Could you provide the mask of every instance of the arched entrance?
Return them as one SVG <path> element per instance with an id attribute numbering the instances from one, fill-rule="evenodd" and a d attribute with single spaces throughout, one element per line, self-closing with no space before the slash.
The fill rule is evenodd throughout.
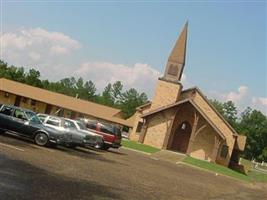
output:
<path id="1" fill-rule="evenodd" d="M 191 125 L 187 121 L 183 121 L 185 122 L 180 123 L 173 134 L 173 138 L 171 148 L 171 150 L 178 151 L 184 153 L 186 153 L 188 146 L 192 129 Z"/>

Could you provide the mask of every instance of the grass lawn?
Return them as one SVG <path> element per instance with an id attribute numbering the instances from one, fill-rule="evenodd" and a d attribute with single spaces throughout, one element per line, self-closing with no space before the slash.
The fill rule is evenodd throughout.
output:
<path id="1" fill-rule="evenodd" d="M 122 141 L 122 146 L 136 150 L 141 151 L 147 153 L 154 153 L 160 151 L 160 149 L 146 145 L 136 142 L 124 139 Z"/>
<path id="2" fill-rule="evenodd" d="M 184 162 L 188 164 L 189 164 L 205 169 L 216 173 L 221 174 L 235 178 L 243 180 L 248 182 L 252 181 L 251 177 L 248 176 L 238 172 L 231 169 L 217 164 L 211 163 L 210 163 L 206 161 L 199 160 L 191 157 L 187 157 L 182 161 Z"/>
<path id="3" fill-rule="evenodd" d="M 267 174 L 255 171 L 249 171 L 248 175 L 245 175 L 239 172 L 233 170 L 229 168 L 216 164 L 201 160 L 196 159 L 191 157 L 185 157 L 182 162 L 201 168 L 220 174 L 231 177 L 241 180 L 249 182 L 267 182 Z M 129 148 L 147 153 L 155 153 L 159 151 L 160 151 L 160 149 L 146 145 L 140 143 L 125 139 L 123 139 L 122 142 L 122 146 Z M 250 170 L 252 169 L 250 161 L 243 160 L 242 164 L 247 165 Z"/>
<path id="4" fill-rule="evenodd" d="M 267 184 L 267 174 L 265 174 L 260 172 L 254 171 L 250 171 L 248 174 L 248 175 L 251 179 L 251 180 L 259 182 L 266 182 Z"/>

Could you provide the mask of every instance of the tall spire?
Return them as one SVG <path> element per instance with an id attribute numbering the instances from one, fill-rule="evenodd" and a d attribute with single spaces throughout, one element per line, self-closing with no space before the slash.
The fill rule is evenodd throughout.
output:
<path id="1" fill-rule="evenodd" d="M 178 39 L 177 40 L 175 45 L 168 59 L 163 79 L 169 80 L 170 81 L 179 82 L 181 79 L 182 74 L 185 63 L 186 53 L 187 37 L 188 27 L 188 23 L 187 21 Z"/>

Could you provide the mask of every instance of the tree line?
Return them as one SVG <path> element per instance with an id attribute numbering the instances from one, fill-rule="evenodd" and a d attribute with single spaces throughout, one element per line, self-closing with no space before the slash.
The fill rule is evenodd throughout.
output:
<path id="1" fill-rule="evenodd" d="M 261 112 L 252 108 L 248 107 L 242 112 L 240 116 L 238 115 L 236 106 L 232 101 L 228 101 L 224 103 L 220 102 L 217 100 L 209 100 L 213 105 L 222 115 L 227 121 L 236 131 L 238 133 L 247 137 L 246 146 L 245 150 L 243 153 L 243 157 L 249 159 L 255 159 L 259 161 L 267 161 L 267 117 Z"/>
<path id="2" fill-rule="evenodd" d="M 135 112 L 136 107 L 142 105 L 148 101 L 148 96 L 144 93 L 139 93 L 136 89 L 132 88 L 125 90 L 123 89 L 123 85 L 119 80 L 112 84 L 110 82 L 101 93 L 97 93 L 97 89 L 95 85 L 92 81 L 86 81 L 81 78 L 75 78 L 73 77 L 61 79 L 62 80 L 54 82 L 47 80 L 42 80 L 39 70 L 31 69 L 27 71 L 22 67 L 9 66 L 6 62 L 0 60 L 0 78 L 4 77 L 5 78 L 41 88 L 86 100 L 117 108 L 122 110 L 125 118 L 132 116 Z M 238 115 L 236 107 L 232 101 L 230 101 L 223 103 L 213 99 L 210 101 L 213 105 L 236 131 L 240 134 L 247 136 L 247 141 L 245 150 L 243 156 L 248 159 L 255 159 L 259 161 L 267 161 L 267 119 L 265 115 L 259 111 L 248 107 L 242 112 L 240 116 Z"/>
<path id="3" fill-rule="evenodd" d="M 148 98 L 146 94 L 142 92 L 140 94 L 136 89 L 132 88 L 124 91 L 123 85 L 121 81 L 117 81 L 113 84 L 109 83 L 104 89 L 101 93 L 97 93 L 97 89 L 95 85 L 92 81 L 86 81 L 81 78 L 69 77 L 71 78 L 65 78 L 58 81 L 53 82 L 46 79 L 42 81 L 40 72 L 38 70 L 32 69 L 25 71 L 24 67 L 9 66 L 6 62 L 0 60 L 0 78 L 5 78 L 40 88 L 46 89 L 55 92 L 78 98 L 98 103 L 104 105 L 114 107 L 122 110 L 125 119 L 131 116 L 135 113 L 135 108 L 147 102 Z"/>

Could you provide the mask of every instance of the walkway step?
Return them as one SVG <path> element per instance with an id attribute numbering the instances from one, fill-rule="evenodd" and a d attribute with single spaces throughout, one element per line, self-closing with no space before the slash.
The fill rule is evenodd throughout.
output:
<path id="1" fill-rule="evenodd" d="M 151 154 L 151 158 L 157 160 L 162 160 L 174 163 L 180 162 L 188 155 L 184 154 L 177 152 L 166 150 L 161 150 L 161 151 Z"/>

